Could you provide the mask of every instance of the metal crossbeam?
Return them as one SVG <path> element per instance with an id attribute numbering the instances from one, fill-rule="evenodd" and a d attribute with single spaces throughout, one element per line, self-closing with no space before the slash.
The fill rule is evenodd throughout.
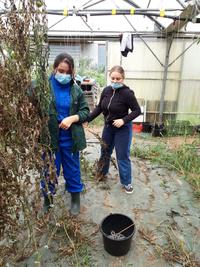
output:
<path id="1" fill-rule="evenodd" d="M 147 15 L 149 19 L 153 21 L 156 25 L 159 30 L 164 30 L 165 28 L 161 23 L 156 20 L 156 19 L 149 15 Z M 139 6 L 131 0 L 122 0 L 124 1 L 131 5 L 132 6 L 136 8 L 139 8 Z"/>
<path id="2" fill-rule="evenodd" d="M 200 13 L 197 9 L 195 5 L 188 5 L 183 11 L 180 15 L 178 20 L 175 19 L 174 22 L 169 25 L 163 32 L 167 34 L 171 34 L 171 33 L 175 32 L 175 33 L 180 31 L 189 21 L 193 21 L 194 18 Z M 198 23 L 200 23 L 200 18 L 197 18 L 195 22 Z"/>

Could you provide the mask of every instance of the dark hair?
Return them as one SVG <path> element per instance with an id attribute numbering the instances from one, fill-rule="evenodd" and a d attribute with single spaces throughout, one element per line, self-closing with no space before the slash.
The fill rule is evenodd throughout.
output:
<path id="1" fill-rule="evenodd" d="M 53 68 L 56 69 L 61 62 L 63 62 L 69 64 L 70 70 L 72 74 L 74 70 L 74 62 L 73 58 L 68 54 L 66 53 L 62 53 L 58 55 L 57 55 L 54 61 Z"/>
<path id="2" fill-rule="evenodd" d="M 117 66 L 113 66 L 110 71 L 109 74 L 111 75 L 112 72 L 119 72 L 122 76 L 124 80 L 125 77 L 125 73 L 124 69 L 120 66 L 116 65 Z"/>

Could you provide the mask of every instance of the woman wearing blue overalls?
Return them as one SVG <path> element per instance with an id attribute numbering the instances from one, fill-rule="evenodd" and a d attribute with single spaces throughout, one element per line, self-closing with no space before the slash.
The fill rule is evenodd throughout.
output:
<path id="1" fill-rule="evenodd" d="M 104 180 L 109 170 L 110 161 L 113 150 L 115 147 L 117 160 L 119 171 L 120 181 L 126 193 L 133 193 L 132 178 L 131 170 L 130 151 L 130 147 L 132 139 L 132 120 L 139 116 L 141 112 L 140 108 L 132 90 L 124 84 L 124 80 L 125 76 L 124 69 L 120 66 L 114 66 L 110 71 L 110 78 L 111 84 L 104 88 L 100 98 L 99 104 L 89 116 L 86 120 L 89 122 L 96 118 L 99 114 L 103 113 L 105 123 L 102 135 L 102 139 L 101 154 L 98 164 L 98 176 L 100 180 Z M 131 111 L 129 114 L 129 108 Z"/>
<path id="2" fill-rule="evenodd" d="M 74 61 L 72 57 L 66 53 L 63 53 L 58 55 L 55 59 L 53 67 L 54 69 L 49 81 L 52 97 L 49 109 L 49 129 L 51 140 L 51 148 L 54 153 L 55 151 L 55 161 L 57 177 L 58 177 L 62 166 L 66 189 L 71 195 L 71 207 L 70 211 L 72 215 L 77 215 L 80 210 L 80 193 L 83 189 L 83 184 L 81 180 L 79 151 L 86 147 L 86 141 L 82 123 L 87 117 L 89 113 L 89 109 L 83 93 L 80 87 L 74 83 Z M 46 177 L 47 179 L 42 180 L 41 185 L 44 197 L 44 208 L 47 212 L 52 204 L 53 196 L 55 193 L 55 184 L 47 181 L 48 177 Z"/>

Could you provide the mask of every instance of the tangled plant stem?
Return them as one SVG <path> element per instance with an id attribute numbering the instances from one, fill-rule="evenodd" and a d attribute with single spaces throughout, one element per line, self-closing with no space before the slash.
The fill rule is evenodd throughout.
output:
<path id="1" fill-rule="evenodd" d="M 43 4 L 38 8 L 36 1 L 20 0 L 17 6 L 14 0 L 7 0 L 5 3 L 5 12 L 4 16 L 0 16 L 0 34 L 1 38 L 0 51 L 0 149 L 0 208 L 1 212 L 0 217 L 0 235 L 7 240 L 8 243 L 18 244 L 21 235 L 27 235 L 25 239 L 27 239 L 24 249 L 32 244 L 33 248 L 37 251 L 38 247 L 35 234 L 35 228 L 37 220 L 37 211 L 39 206 L 40 196 L 39 185 L 40 175 L 43 165 L 41 156 L 44 150 L 48 150 L 48 141 L 44 147 L 41 142 L 41 138 L 48 138 L 47 121 L 47 116 L 45 116 L 49 100 L 49 92 L 48 81 L 45 70 L 48 63 L 48 47 L 44 45 L 46 41 L 47 23 L 45 12 L 45 6 L 42 0 L 40 2 Z M 1 255 L 2 263 L 9 258 L 8 255 Z M 32 87 L 32 79 L 34 76 L 36 86 Z M 32 173 L 35 173 L 34 180 Z M 15 254 L 13 258 L 17 258 Z"/>

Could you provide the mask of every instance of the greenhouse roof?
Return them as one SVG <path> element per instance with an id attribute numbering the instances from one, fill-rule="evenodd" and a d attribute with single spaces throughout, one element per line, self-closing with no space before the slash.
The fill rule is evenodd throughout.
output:
<path id="1" fill-rule="evenodd" d="M 172 33 L 173 33 L 174 37 L 199 37 L 200 31 L 200 0 L 115 0 L 59 0 L 55 1 L 49 0 L 37 0 L 35 4 L 39 3 L 38 9 L 43 10 L 42 4 L 40 8 L 40 3 L 45 2 L 48 21 L 48 33 L 49 37 L 68 37 L 72 36 L 79 39 L 83 38 L 94 37 L 101 39 L 118 38 L 120 33 L 129 32 L 136 35 L 155 36 L 164 38 Z M 6 0 L 0 0 L 0 15 L 5 15 L 9 9 L 6 5 Z M 12 1 L 19 6 L 20 0 Z"/>
<path id="2" fill-rule="evenodd" d="M 114 36 L 119 33 L 128 32 L 134 33 L 162 35 L 164 37 L 173 32 L 178 33 L 191 34 L 195 35 L 200 34 L 200 0 L 166 0 L 115 0 L 73 0 L 69 1 L 60 0 L 56 1 L 46 0 L 49 28 L 49 35 L 76 35 L 80 37 L 85 35 L 85 34 L 98 36 L 105 35 L 109 37 Z"/>

